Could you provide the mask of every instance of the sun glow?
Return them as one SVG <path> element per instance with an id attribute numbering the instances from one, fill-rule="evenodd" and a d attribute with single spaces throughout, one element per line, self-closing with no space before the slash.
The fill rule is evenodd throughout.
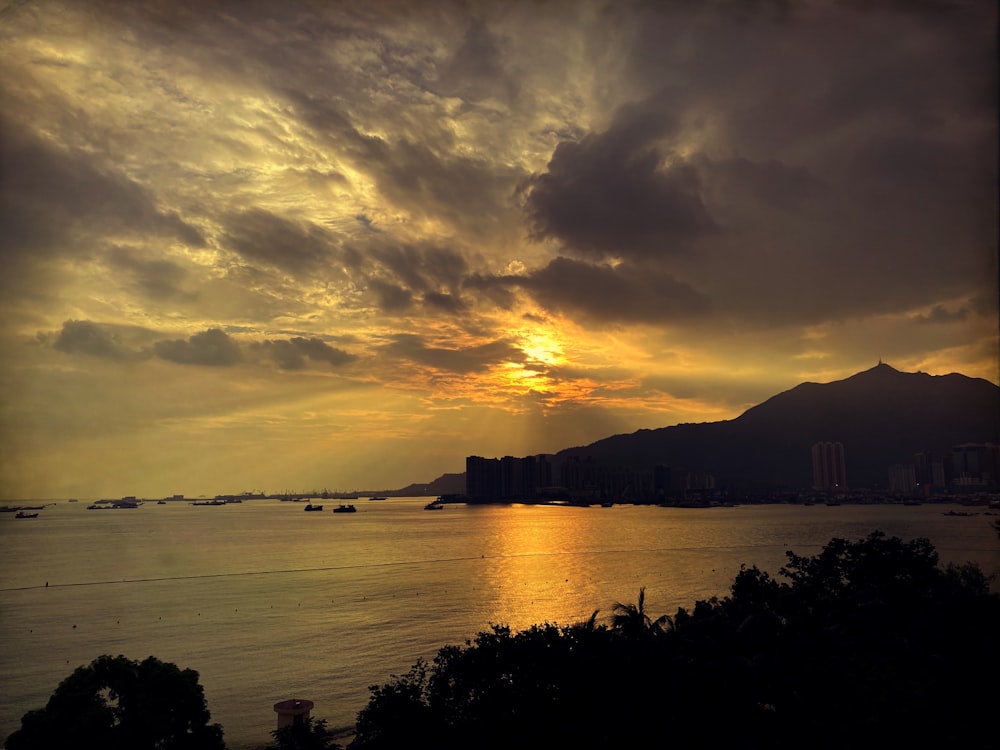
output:
<path id="1" fill-rule="evenodd" d="M 552 334 L 534 331 L 523 335 L 519 346 L 530 362 L 535 362 L 549 366 L 556 366 L 565 364 L 569 361 L 565 355 L 561 342 Z"/>

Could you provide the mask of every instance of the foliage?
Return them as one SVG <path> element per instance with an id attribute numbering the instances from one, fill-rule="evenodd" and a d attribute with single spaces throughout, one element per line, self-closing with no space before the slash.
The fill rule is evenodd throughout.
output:
<path id="1" fill-rule="evenodd" d="M 654 621 L 645 610 L 645 587 L 640 587 L 637 604 L 616 602 L 613 606 L 613 614 L 611 620 L 611 628 L 624 636 L 636 638 L 654 636 L 660 634 L 666 625 L 669 629 L 673 624 L 672 618 L 668 615 L 662 615 Z"/>
<path id="2" fill-rule="evenodd" d="M 77 669 L 59 684 L 44 708 L 27 712 L 22 718 L 20 729 L 9 735 L 4 746 L 9 750 L 63 750 L 76 747 L 90 747 L 108 750 L 219 750 L 225 749 L 222 730 L 218 724 L 208 725 L 210 717 L 196 671 L 160 661 L 151 656 L 141 662 L 105 655 Z"/>
<path id="3" fill-rule="evenodd" d="M 615 604 L 610 627 L 590 621 L 569 627 L 546 623 L 515 633 L 498 624 L 460 646 L 443 647 L 430 665 L 419 661 L 409 673 L 371 689 L 371 699 L 358 717 L 355 745 L 359 750 L 400 747 L 476 748 L 607 748 L 659 740 L 684 748 L 767 747 L 927 746 L 933 739 L 951 747 L 989 747 L 995 738 L 992 716 L 998 700 L 1000 601 L 977 565 L 939 568 L 937 554 L 926 539 L 907 542 L 876 532 L 856 542 L 833 538 L 816 557 L 789 554 L 779 580 L 753 567 L 740 569 L 727 597 L 696 602 L 692 611 L 680 609 L 674 617 L 654 620 L 647 614 L 643 588 L 636 604 Z"/>
<path id="4" fill-rule="evenodd" d="M 275 743 L 267 750 L 338 750 L 339 746 L 333 743 L 331 733 L 328 729 L 326 720 L 311 718 L 272 731 L 271 735 Z"/>

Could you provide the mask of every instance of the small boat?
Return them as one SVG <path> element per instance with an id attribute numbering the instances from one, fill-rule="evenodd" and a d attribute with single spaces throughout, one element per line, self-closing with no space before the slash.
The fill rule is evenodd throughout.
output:
<path id="1" fill-rule="evenodd" d="M 436 500 L 424 506 L 424 510 L 442 510 L 444 506 L 438 501 Z"/>
<path id="2" fill-rule="evenodd" d="M 352 504 L 340 504 L 339 506 L 333 509 L 332 513 L 352 513 L 357 511 L 356 507 Z"/>
<path id="3" fill-rule="evenodd" d="M 306 511 L 323 511 L 323 505 L 315 505 L 310 503 L 305 506 L 304 509 Z"/>
<path id="4" fill-rule="evenodd" d="M 388 498 L 384 496 L 372 496 L 368 498 L 371 501 L 380 501 L 385 500 Z"/>
<path id="5" fill-rule="evenodd" d="M 15 518 L 35 518 L 39 515 L 37 512 L 33 513 L 26 513 L 22 511 L 19 511 L 15 514 Z"/>

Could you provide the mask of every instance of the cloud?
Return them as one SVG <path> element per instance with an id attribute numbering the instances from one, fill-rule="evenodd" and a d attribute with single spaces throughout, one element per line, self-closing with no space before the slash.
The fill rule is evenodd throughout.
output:
<path id="1" fill-rule="evenodd" d="M 953 310 L 947 308 L 943 305 L 935 305 L 929 313 L 916 316 L 915 319 L 918 323 L 927 324 L 945 324 L 960 323 L 968 319 L 971 312 L 969 307 L 963 307 Z"/>
<path id="2" fill-rule="evenodd" d="M 119 360 L 128 359 L 133 353 L 125 346 L 114 327 L 83 320 L 69 320 L 64 322 L 62 329 L 52 346 L 57 350 L 69 354 L 83 354 L 91 356 Z"/>
<path id="3" fill-rule="evenodd" d="M 468 283 L 471 288 L 521 287 L 530 293 L 538 305 L 550 311 L 585 319 L 591 324 L 639 323 L 653 325 L 669 325 L 702 317 L 711 311 L 711 303 L 708 297 L 686 283 L 675 278 L 658 266 L 624 262 L 617 265 L 596 264 L 559 256 L 543 267 L 520 276 L 489 277 L 483 276 L 470 277 Z"/>
<path id="4" fill-rule="evenodd" d="M 505 340 L 497 340 L 482 344 L 455 349 L 427 346 L 422 337 L 411 334 L 395 334 L 390 344 L 385 347 L 385 352 L 393 356 L 402 357 L 433 368 L 459 373 L 481 372 L 500 362 L 514 359 L 519 360 L 523 358 L 521 351 Z"/>
<path id="5" fill-rule="evenodd" d="M 262 262 L 275 268 L 297 274 L 308 272 L 322 273 L 324 266 L 330 262 L 338 242 L 330 232 L 311 222 L 301 222 L 282 217 L 262 208 L 255 207 L 227 216 L 224 243 L 250 262 Z"/>
<path id="6" fill-rule="evenodd" d="M 219 328 L 213 328 L 193 335 L 187 340 L 182 339 L 158 341 L 153 348 L 154 352 L 158 357 L 178 364 L 226 367 L 239 363 L 242 359 L 242 355 L 236 342 Z"/>
<path id="7" fill-rule="evenodd" d="M 71 255 L 84 237 L 118 236 L 141 237 L 150 234 L 171 238 L 192 247 L 201 247 L 206 243 L 199 229 L 182 219 L 176 212 L 159 207 L 153 192 L 114 169 L 98 163 L 93 155 L 80 150 L 62 147 L 27 133 L 20 124 L 5 116 L 0 123 L 3 175 L 0 185 L 0 225 L 4 226 L 5 253 Z"/>
<path id="8" fill-rule="evenodd" d="M 424 303 L 430 307 L 449 313 L 454 314 L 462 313 L 468 309 L 468 306 L 459 296 L 445 293 L 427 292 L 423 298 Z"/>
<path id="9" fill-rule="evenodd" d="M 194 300 L 198 295 L 185 291 L 184 286 L 189 273 L 179 264 L 169 260 L 156 258 L 151 259 L 142 257 L 142 253 L 134 249 L 119 247 L 111 250 L 108 254 L 108 261 L 113 268 L 123 270 L 131 277 L 138 288 L 148 297 L 155 300 Z"/>
<path id="10" fill-rule="evenodd" d="M 370 279 L 369 288 L 375 294 L 380 310 L 389 313 L 395 313 L 405 311 L 411 307 L 414 298 L 410 291 L 396 284 L 389 283 L 378 279 Z"/>
<path id="11" fill-rule="evenodd" d="M 288 340 L 268 340 L 263 343 L 264 349 L 283 369 L 292 370 L 303 369 L 307 363 L 307 359 L 319 362 L 324 362 L 332 366 L 339 366 L 355 361 L 357 357 L 343 350 L 332 347 L 319 339 L 313 338 L 294 337 Z"/>
<path id="12" fill-rule="evenodd" d="M 558 239 L 570 251 L 597 258 L 616 257 L 645 258 L 675 253 L 689 246 L 690 240 L 714 231 L 715 225 L 702 200 L 698 172 L 671 151 L 670 138 L 676 132 L 672 116 L 660 99 L 651 99 L 638 106 L 623 108 L 610 129 L 602 133 L 592 133 L 575 142 L 563 141 L 555 150 L 545 172 L 531 177 L 521 186 L 526 214 L 536 237 Z"/>

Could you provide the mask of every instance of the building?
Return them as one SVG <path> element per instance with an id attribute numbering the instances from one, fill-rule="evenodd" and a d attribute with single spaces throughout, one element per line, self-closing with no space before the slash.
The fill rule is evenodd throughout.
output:
<path id="1" fill-rule="evenodd" d="M 952 456 L 953 484 L 959 486 L 974 486 L 984 488 L 996 488 L 1000 479 L 1000 446 L 989 443 L 982 444 L 968 443 L 952 447 Z"/>
<path id="2" fill-rule="evenodd" d="M 277 728 L 281 729 L 285 727 L 309 722 L 311 709 L 315 706 L 312 701 L 300 699 L 288 699 L 274 704 L 273 708 L 277 715 Z"/>
<path id="3" fill-rule="evenodd" d="M 817 442 L 812 447 L 813 486 L 814 490 L 830 491 L 842 491 L 848 489 L 846 474 L 846 464 L 843 445 L 839 442 Z"/>
<path id="4" fill-rule="evenodd" d="M 895 495 L 905 495 L 907 496 L 915 494 L 917 486 L 916 470 L 914 464 L 895 464 L 889 467 L 889 492 Z"/>
<path id="5" fill-rule="evenodd" d="M 552 483 L 552 464 L 550 456 L 542 454 L 523 457 L 505 456 L 499 459 L 476 456 L 466 456 L 466 495 L 471 501 L 527 500 L 537 498 L 539 487 L 549 487 Z"/>

